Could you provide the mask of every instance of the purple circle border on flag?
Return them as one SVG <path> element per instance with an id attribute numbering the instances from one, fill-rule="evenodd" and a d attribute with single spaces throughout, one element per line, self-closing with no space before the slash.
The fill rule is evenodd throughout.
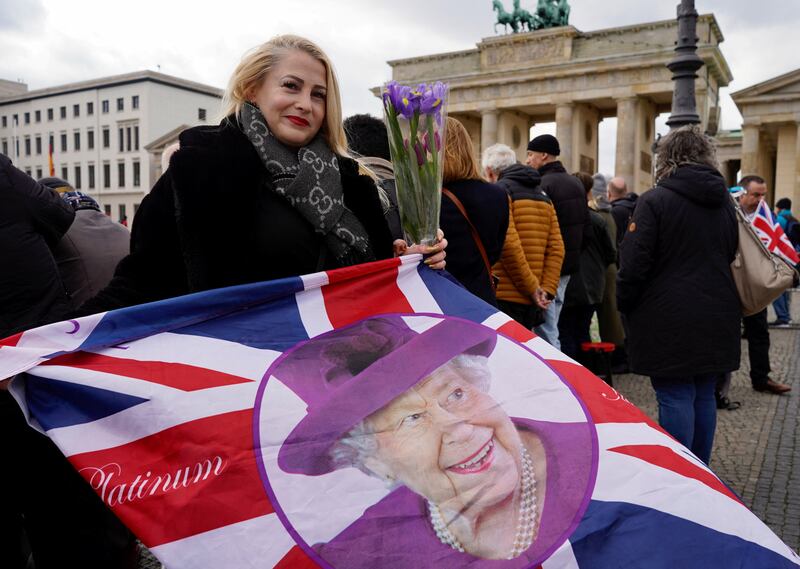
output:
<path id="1" fill-rule="evenodd" d="M 253 448 L 260 478 L 275 513 L 290 536 L 306 555 L 324 569 L 344 569 L 332 565 L 317 553 L 311 544 L 307 543 L 294 527 L 280 506 L 280 502 L 270 483 L 262 451 L 260 425 L 265 391 L 273 371 L 296 350 L 307 343 L 328 335 L 356 325 L 363 321 L 378 317 L 395 316 L 412 318 L 421 317 L 456 320 L 474 326 L 486 326 L 480 323 L 463 318 L 433 313 L 421 313 L 410 313 L 376 314 L 342 327 L 331 330 L 299 343 L 284 352 L 272 362 L 259 383 L 253 410 Z M 550 371 L 569 391 L 582 410 L 586 423 L 590 430 L 591 444 L 591 455 L 588 479 L 583 497 L 570 525 L 535 561 L 526 566 L 533 569 L 551 557 L 569 538 L 577 528 L 587 509 L 593 495 L 597 477 L 599 458 L 599 444 L 596 427 L 587 406 L 571 383 L 544 358 L 519 341 L 492 328 L 487 327 L 500 337 L 523 349 L 546 366 Z"/>

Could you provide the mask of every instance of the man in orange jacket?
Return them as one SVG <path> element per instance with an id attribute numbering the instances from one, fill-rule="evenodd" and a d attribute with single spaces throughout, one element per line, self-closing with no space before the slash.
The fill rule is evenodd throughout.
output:
<path id="1" fill-rule="evenodd" d="M 482 164 L 487 179 L 505 189 L 511 200 L 510 217 L 513 221 L 530 268 L 537 281 L 536 292 L 531 297 L 515 287 L 513 275 L 509 274 L 509 267 L 500 260 L 493 269 L 500 281 L 497 291 L 498 306 L 507 314 L 530 329 L 543 321 L 543 311 L 555 297 L 564 256 L 564 246 L 555 210 L 549 198 L 539 189 L 540 177 L 535 169 L 517 162 L 515 154 L 506 144 L 496 144 L 483 151 Z"/>

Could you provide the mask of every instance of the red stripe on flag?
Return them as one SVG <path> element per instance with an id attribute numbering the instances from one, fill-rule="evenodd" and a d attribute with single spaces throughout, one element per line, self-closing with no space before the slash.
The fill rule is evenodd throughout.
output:
<path id="1" fill-rule="evenodd" d="M 509 337 L 521 343 L 524 343 L 533 339 L 537 336 L 531 331 L 526 328 L 519 323 L 513 320 L 512 320 L 497 328 L 497 332 Z"/>
<path id="2" fill-rule="evenodd" d="M 671 448 L 660 445 L 625 445 L 608 449 L 610 451 L 640 459 L 651 464 L 671 471 L 682 476 L 694 479 L 714 490 L 742 504 L 740 498 L 735 494 L 712 473 L 696 464 L 692 463 L 688 458 L 682 456 Z"/>
<path id="3" fill-rule="evenodd" d="M 339 328 L 373 315 L 389 313 L 411 313 L 415 311 L 397 284 L 399 260 L 393 259 L 391 264 L 384 262 L 380 270 L 375 270 L 375 264 L 362 265 L 329 272 L 330 284 L 321 288 L 328 317 L 334 328 Z M 358 279 L 352 280 L 354 274 Z M 372 270 L 364 271 L 371 266 Z"/>
<path id="4" fill-rule="evenodd" d="M 201 367 L 180 363 L 129 359 L 85 352 L 77 352 L 59 356 L 41 364 L 67 366 L 118 375 L 147 381 L 186 391 L 192 391 L 235 384 L 248 383 L 249 379 Z"/>
<path id="5" fill-rule="evenodd" d="M 271 513 L 273 509 L 264 490 L 253 451 L 252 409 L 208 417 L 182 424 L 118 447 L 74 455 L 68 458 L 112 510 L 149 548 Z"/>
<path id="6" fill-rule="evenodd" d="M 314 561 L 298 546 L 294 546 L 272 569 L 316 569 L 320 566 Z"/>
<path id="7" fill-rule="evenodd" d="M 577 392 L 580 398 L 586 406 L 595 423 L 646 423 L 650 426 L 662 432 L 667 433 L 662 428 L 626 399 L 618 392 L 581 365 L 568 362 L 553 360 L 547 360 L 548 364 L 552 366 Z"/>
<path id="8" fill-rule="evenodd" d="M 400 258 L 393 258 L 379 261 L 360 264 L 341 268 L 335 270 L 327 271 L 328 280 L 329 284 L 334 284 L 361 278 L 365 275 L 373 273 L 382 273 L 392 269 L 397 269 L 401 264 Z"/>
<path id="9" fill-rule="evenodd" d="M 0 340 L 0 347 L 4 346 L 13 347 L 17 345 L 22 336 L 24 332 L 18 333 Z"/>

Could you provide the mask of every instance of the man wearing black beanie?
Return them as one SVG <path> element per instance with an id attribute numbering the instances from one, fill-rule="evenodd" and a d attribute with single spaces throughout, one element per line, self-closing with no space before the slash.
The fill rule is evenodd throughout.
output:
<path id="1" fill-rule="evenodd" d="M 587 201 L 583 187 L 579 180 L 567 172 L 559 160 L 560 146 L 556 137 L 545 133 L 534 138 L 528 143 L 526 163 L 539 171 L 542 180 L 540 187 L 553 202 L 558 220 L 564 244 L 565 254 L 556 296 L 545 312 L 545 322 L 535 329 L 536 333 L 559 350 L 558 321 L 563 302 L 564 294 L 571 275 L 579 271 L 579 257 L 583 246 L 584 236 L 591 228 Z"/>

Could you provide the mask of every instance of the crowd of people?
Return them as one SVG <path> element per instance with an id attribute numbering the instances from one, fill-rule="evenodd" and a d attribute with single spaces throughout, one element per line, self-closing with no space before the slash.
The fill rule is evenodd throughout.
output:
<path id="1" fill-rule="evenodd" d="M 404 242 L 385 127 L 380 119 L 360 114 L 343 121 L 338 83 L 330 60 L 318 46 L 298 36 L 279 36 L 247 53 L 232 74 L 223 102 L 224 119 L 219 125 L 190 128 L 180 135 L 180 146 L 133 219 L 132 233 L 103 214 L 95 201 L 56 177 L 34 181 L 0 155 L 0 189 L 6 197 L 0 216 L 0 338 L 46 323 L 221 287 L 298 275 L 419 252 L 431 268 L 448 272 L 470 292 L 498 308 L 572 358 L 581 361 L 595 313 L 602 339 L 614 346 L 615 369 L 649 376 L 658 398 L 660 424 L 705 462 L 709 462 L 718 405 L 730 407 L 725 376 L 739 367 L 742 314 L 729 267 L 737 248 L 735 207 L 717 167 L 712 143 L 695 127 L 677 129 L 662 139 L 657 156 L 655 188 L 639 196 L 629 191 L 623 178 L 568 171 L 559 159 L 560 143 L 553 135 L 539 135 L 529 142 L 524 163 L 503 143 L 484 148 L 479 163 L 468 130 L 455 118 L 447 118 L 439 243 L 429 248 Z M 67 557 L 86 567 L 135 567 L 135 541 L 47 439 L 29 427 L 9 393 L 1 391 L 0 415 L 9 457 L 18 468 L 0 470 L 3 487 L 18 489 L 0 515 L 0 566 L 24 568 L 30 551 L 38 569 L 63 566 Z M 790 388 L 770 379 L 767 311 L 744 319 L 754 390 L 783 393 Z M 744 177 L 741 209 L 750 214 L 766 192 L 763 178 Z M 797 225 L 789 203 L 781 199 L 779 218 L 789 234 Z M 777 301 L 778 324 L 788 324 L 788 296 Z M 219 199 L 238 205 L 236 215 L 219 215 Z M 325 208 L 307 197 L 312 188 L 326 195 Z"/>

